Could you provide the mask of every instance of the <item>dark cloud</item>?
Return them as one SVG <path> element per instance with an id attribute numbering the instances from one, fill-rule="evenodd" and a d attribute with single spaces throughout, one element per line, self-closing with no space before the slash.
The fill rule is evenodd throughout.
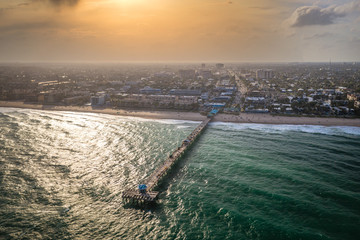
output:
<path id="1" fill-rule="evenodd" d="M 19 7 L 31 5 L 28 3 L 24 3 L 26 2 L 22 3 L 21 3 L 17 5 Z"/>
<path id="2" fill-rule="evenodd" d="M 306 6 L 296 9 L 295 11 L 292 15 L 290 19 L 291 23 L 290 24 L 291 27 L 300 27 L 312 25 L 328 25 L 333 24 L 335 19 L 340 18 L 345 16 L 347 15 L 343 12 L 336 12 L 334 8 L 327 8 L 323 9 L 319 7 L 315 6 Z"/>
<path id="3" fill-rule="evenodd" d="M 30 0 L 31 3 L 44 3 L 52 5 L 54 7 L 65 7 L 65 6 L 69 7 L 73 7 L 77 5 L 81 0 Z"/>
<path id="4" fill-rule="evenodd" d="M 327 25 L 334 24 L 337 19 L 347 16 L 351 12 L 359 10 L 360 1 L 355 1 L 350 3 L 338 6 L 334 5 L 326 8 L 322 8 L 318 6 L 305 6 L 297 8 L 292 15 L 287 21 L 291 27 L 301 27 L 315 25 Z"/>
<path id="5" fill-rule="evenodd" d="M 55 6 L 73 6 L 77 5 L 80 1 L 81 0 L 48 0 L 49 2 Z"/>

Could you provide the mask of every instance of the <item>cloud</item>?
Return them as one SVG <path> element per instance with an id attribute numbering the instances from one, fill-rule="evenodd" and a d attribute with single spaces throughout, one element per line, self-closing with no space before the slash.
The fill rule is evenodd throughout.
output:
<path id="1" fill-rule="evenodd" d="M 44 3 L 49 4 L 54 7 L 65 7 L 65 6 L 69 7 L 73 7 L 77 5 L 80 1 L 81 0 L 30 0 L 31 3 Z"/>
<path id="2" fill-rule="evenodd" d="M 31 3 L 20 3 L 16 6 L 20 7 L 25 6 L 27 6 Z"/>
<path id="3" fill-rule="evenodd" d="M 360 1 L 355 1 L 350 3 L 338 6 L 334 5 L 324 8 L 317 6 L 305 6 L 297 8 L 293 13 L 290 18 L 286 20 L 287 24 L 291 27 L 301 27 L 315 25 L 327 25 L 334 24 L 337 19 L 347 16 L 349 13 L 360 10 Z"/>
<path id="4" fill-rule="evenodd" d="M 14 32 L 23 32 L 27 31 L 30 32 L 36 30 L 46 29 L 47 30 L 51 28 L 55 28 L 57 26 L 56 23 L 50 20 L 46 20 L 48 21 L 43 21 L 29 22 L 19 23 L 2 26 L 0 26 L 0 31 L 1 33 Z"/>
<path id="5" fill-rule="evenodd" d="M 333 24 L 335 19 L 342 17 L 344 17 L 346 14 L 342 12 L 337 12 L 332 8 L 327 8 L 323 9 L 319 7 L 315 6 L 306 6 L 296 9 L 295 11 L 290 18 L 290 26 L 293 27 L 301 27 L 311 25 L 328 25 Z"/>
<path id="6" fill-rule="evenodd" d="M 302 39 L 306 40 L 310 40 L 322 38 L 332 37 L 333 35 L 332 33 L 326 32 L 324 33 L 318 33 L 308 37 L 305 37 Z"/>
<path id="7" fill-rule="evenodd" d="M 0 8 L 0 16 L 4 15 L 7 11 L 10 11 L 14 9 L 13 7 L 8 7 L 4 8 Z"/>
<path id="8" fill-rule="evenodd" d="M 253 9 L 266 10 L 270 10 L 274 8 L 272 7 L 258 6 L 252 6 L 254 7 L 249 7 Z"/>
<path id="9" fill-rule="evenodd" d="M 351 37 L 350 40 L 350 42 L 360 44 L 360 37 Z"/>
<path id="10" fill-rule="evenodd" d="M 49 2 L 55 6 L 74 6 L 78 4 L 80 0 L 48 0 Z"/>

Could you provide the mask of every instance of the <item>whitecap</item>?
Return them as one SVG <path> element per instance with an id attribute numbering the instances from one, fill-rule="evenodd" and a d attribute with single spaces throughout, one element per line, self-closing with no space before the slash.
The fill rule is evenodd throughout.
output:
<path id="1" fill-rule="evenodd" d="M 195 121 L 187 120 L 183 120 L 167 119 L 158 119 L 154 121 L 165 124 L 179 125 L 188 124 L 198 124 L 202 122 L 200 121 Z"/>
<path id="2" fill-rule="evenodd" d="M 184 129 L 189 128 L 192 126 L 180 125 L 176 127 L 178 128 L 176 129 Z"/>
<path id="3" fill-rule="evenodd" d="M 26 110 L 24 109 L 18 108 L 4 107 L 0 107 L 0 113 L 5 113 L 20 112 Z"/>
<path id="4" fill-rule="evenodd" d="M 355 135 L 360 136 L 360 127 L 340 126 L 330 126 L 308 125 L 297 125 L 275 124 L 263 124 L 241 123 L 231 123 L 219 122 L 215 122 L 210 124 L 210 126 L 227 130 L 244 130 L 246 129 L 258 131 L 270 133 L 277 133 L 298 132 L 311 133 L 315 134 L 334 135 Z"/>

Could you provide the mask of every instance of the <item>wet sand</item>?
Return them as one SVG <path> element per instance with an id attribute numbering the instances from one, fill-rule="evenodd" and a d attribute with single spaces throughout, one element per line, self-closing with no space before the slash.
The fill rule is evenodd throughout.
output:
<path id="1" fill-rule="evenodd" d="M 45 110 L 64 111 L 83 112 L 100 113 L 124 116 L 147 118 L 148 119 L 168 119 L 185 120 L 200 121 L 207 117 L 200 114 L 201 113 L 191 112 L 165 111 L 141 110 L 122 110 L 106 108 L 94 108 L 90 106 L 59 106 L 47 105 L 31 104 L 15 101 L 0 101 L 0 107 L 23 108 Z M 221 114 L 217 115 L 214 119 L 214 121 L 241 123 L 281 124 L 302 125 L 343 126 L 353 126 L 360 127 L 360 118 L 356 119 L 337 118 L 317 117 L 302 117 L 280 116 L 275 116 L 268 114 L 239 113 L 239 115 Z"/>

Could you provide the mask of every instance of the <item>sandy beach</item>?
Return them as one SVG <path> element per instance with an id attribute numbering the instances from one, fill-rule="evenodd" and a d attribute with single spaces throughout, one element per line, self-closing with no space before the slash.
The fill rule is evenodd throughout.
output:
<path id="1" fill-rule="evenodd" d="M 138 117 L 150 119 L 168 119 L 185 120 L 200 121 L 207 118 L 199 113 L 191 112 L 165 111 L 124 110 L 105 108 L 94 108 L 90 106 L 57 106 L 49 105 L 31 104 L 15 101 L 0 101 L 0 107 L 19 108 L 23 108 L 43 110 L 63 111 L 84 112 L 99 113 L 134 117 Z M 268 114 L 239 113 L 239 115 L 221 114 L 217 115 L 214 119 L 214 121 L 226 122 L 243 123 L 279 124 L 304 125 L 340 126 L 353 126 L 360 127 L 360 118 L 356 119 L 337 118 L 315 117 L 302 117 L 280 116 L 275 116 Z"/>

